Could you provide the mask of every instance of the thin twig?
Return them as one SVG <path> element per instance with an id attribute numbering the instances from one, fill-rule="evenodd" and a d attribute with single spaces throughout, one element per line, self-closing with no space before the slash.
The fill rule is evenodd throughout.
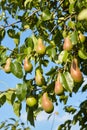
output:
<path id="1" fill-rule="evenodd" d="M 19 20 L 17 21 L 5 26 L 1 25 L 0 26 L 3 28 L 1 29 L 6 28 L 12 26 L 21 22 L 21 20 Z M 29 18 L 37 12 L 40 10 L 36 10 L 34 11 L 33 12 L 29 17 L 25 17 L 25 20 L 29 19 Z"/>

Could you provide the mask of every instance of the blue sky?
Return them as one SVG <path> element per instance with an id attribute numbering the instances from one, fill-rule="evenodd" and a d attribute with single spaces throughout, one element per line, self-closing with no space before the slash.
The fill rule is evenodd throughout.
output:
<path id="1" fill-rule="evenodd" d="M 12 88 L 16 86 L 17 83 L 21 83 L 22 81 L 22 80 L 17 78 L 11 74 L 6 74 L 4 71 L 0 70 L 0 91 L 3 91 L 9 89 L 7 88 Z M 38 115 L 37 120 L 35 123 L 36 124 L 35 128 L 33 127 L 31 127 L 31 130 L 51 130 L 52 127 L 52 125 L 54 113 L 48 121 L 47 118 L 49 115 L 44 112 L 42 112 Z M 67 119 L 73 118 L 72 117 L 72 116 L 66 113 L 64 113 L 63 108 L 63 104 L 59 104 L 58 106 L 55 106 L 54 114 L 56 112 L 60 113 L 57 115 L 55 115 L 54 124 L 53 123 L 53 128 L 52 130 L 57 130 L 58 125 L 62 123 Z M 13 112 L 12 106 L 7 103 L 3 105 L 0 109 L 0 122 L 7 119 L 11 117 L 13 117 L 18 119 L 16 115 Z M 73 94 L 73 98 L 70 98 L 68 101 L 68 105 L 72 105 L 72 104 L 76 107 L 78 107 L 81 101 L 83 101 L 86 96 L 86 93 L 82 94 L 79 90 L 79 93 L 75 94 Z M 11 49 L 13 49 L 15 46 L 13 42 L 13 40 L 12 40 L 6 36 L 6 37 L 3 41 L 3 45 L 4 45 L 10 48 Z M 26 36 L 27 37 L 32 34 L 31 33 L 30 31 L 28 31 L 24 32 L 21 36 L 21 41 L 19 42 L 23 43 Z M 25 109 L 23 106 L 22 114 L 20 118 L 22 120 L 25 122 L 26 122 L 26 114 Z M 72 130 L 76 130 L 75 129 L 79 130 L 78 123 L 77 126 L 73 127 Z M 50 64 L 48 68 L 52 66 L 52 64 Z M 22 104 L 25 106 L 25 103 Z"/>

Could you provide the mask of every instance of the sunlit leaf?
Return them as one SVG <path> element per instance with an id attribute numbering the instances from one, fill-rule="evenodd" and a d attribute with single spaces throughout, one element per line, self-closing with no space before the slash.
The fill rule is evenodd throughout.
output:
<path id="1" fill-rule="evenodd" d="M 19 62 L 15 61 L 14 63 L 11 63 L 11 72 L 18 78 L 22 78 L 23 77 L 23 73 L 21 64 Z"/>
<path id="2" fill-rule="evenodd" d="M 63 72 L 65 73 L 61 73 L 60 80 L 64 88 L 68 91 L 72 92 L 74 86 L 74 82 L 69 72 Z"/>
<path id="3" fill-rule="evenodd" d="M 42 20 L 45 21 L 50 19 L 51 18 L 51 14 L 49 9 L 45 9 L 42 14 Z"/>
<path id="4" fill-rule="evenodd" d="M 86 19 L 87 21 L 87 9 L 83 9 L 79 14 L 78 16 L 78 20 L 82 20 Z"/>
<path id="5" fill-rule="evenodd" d="M 19 101 L 15 101 L 13 105 L 13 109 L 15 114 L 18 116 L 20 116 L 21 104 Z"/>
<path id="6" fill-rule="evenodd" d="M 16 87 L 16 94 L 17 96 L 20 101 L 24 100 L 26 98 L 27 88 L 27 84 L 23 83 L 25 84 L 17 84 Z"/>
<path id="7" fill-rule="evenodd" d="M 68 55 L 68 51 L 65 50 L 61 51 L 61 52 L 58 57 L 58 63 L 62 63 L 67 61 Z"/>

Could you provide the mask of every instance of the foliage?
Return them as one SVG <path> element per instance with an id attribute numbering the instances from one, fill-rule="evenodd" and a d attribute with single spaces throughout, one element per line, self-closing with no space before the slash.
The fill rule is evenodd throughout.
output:
<path id="1" fill-rule="evenodd" d="M 0 108 L 7 100 L 11 104 L 16 115 L 20 117 L 20 112 L 22 108 L 22 101 L 26 100 L 26 98 L 30 96 L 34 96 L 37 100 L 38 104 L 32 108 L 26 105 L 27 116 L 27 120 L 30 121 L 31 125 L 34 125 L 34 120 L 38 113 L 42 110 L 41 103 L 41 98 L 44 92 L 47 92 L 51 100 L 55 104 L 57 104 L 57 97 L 59 97 L 59 102 L 63 101 L 65 105 L 67 105 L 67 101 L 72 93 L 77 93 L 81 85 L 84 81 L 84 75 L 87 75 L 87 39 L 85 34 L 87 33 L 87 16 L 83 14 L 87 14 L 87 0 L 49 0 L 51 1 L 43 0 L 20 0 L 20 2 L 17 0 L 1 0 L 0 3 L 0 69 L 5 71 L 4 67 L 5 67 L 7 59 L 9 58 L 11 59 L 10 70 L 8 74 L 12 74 L 23 81 L 22 84 L 18 83 L 15 88 L 9 88 L 8 90 L 0 92 Z M 72 121 L 70 120 L 66 121 L 63 125 L 58 128 L 60 129 L 64 127 L 65 130 L 67 123 L 69 129 L 72 124 L 76 124 L 79 118 L 79 124 L 81 127 L 81 129 L 85 129 L 87 124 L 86 120 L 87 110 L 86 106 L 87 100 L 80 104 L 78 111 L 72 106 L 64 106 L 65 110 L 66 111 L 72 114 L 75 114 Z M 83 80 L 78 83 L 74 81 L 72 77 L 70 72 L 70 68 L 73 58 L 76 58 L 78 62 L 78 69 L 82 72 L 83 76 Z M 59 96 L 54 93 L 55 82 L 57 78 L 58 72 L 61 72 L 60 81 L 64 88 L 64 92 Z M 33 69 L 31 73 L 24 71 L 24 60 L 26 56 L 33 65 Z M 68 51 L 63 49 L 64 40 L 68 35 L 72 43 L 73 47 L 72 49 Z M 38 68 L 40 71 L 39 81 L 44 79 L 44 83 L 40 86 L 36 84 L 35 77 L 36 71 Z M 5 38 L 13 40 L 14 46 L 13 48 L 7 47 L 3 44 Z M 42 47 L 39 54 L 36 49 L 38 45 L 38 40 L 40 37 L 43 41 L 44 45 L 41 45 L 39 49 Z M 29 36 L 25 37 L 24 41 L 21 41 L 21 37 L 24 32 L 29 33 Z M 54 65 L 50 69 L 45 70 L 51 62 Z M 80 90 L 83 92 L 87 90 L 87 86 Z M 47 50 L 43 50 L 43 46 L 45 46 Z M 73 64 L 74 69 L 75 68 L 76 64 Z M 33 78 L 30 78 L 32 74 Z M 41 54 L 42 51 L 45 52 Z M 68 94 L 70 96 L 67 96 L 67 92 Z"/>
<path id="2" fill-rule="evenodd" d="M 4 126 L 4 130 L 9 130 L 7 129 L 16 130 L 30 130 L 30 128 L 26 126 L 23 122 L 19 120 L 15 120 L 14 118 L 9 118 L 9 119 L 2 122 L 1 121 L 0 128 L 2 130 Z"/>

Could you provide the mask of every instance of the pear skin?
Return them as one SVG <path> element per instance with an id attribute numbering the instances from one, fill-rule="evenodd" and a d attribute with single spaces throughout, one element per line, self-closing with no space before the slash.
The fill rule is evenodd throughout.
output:
<path id="1" fill-rule="evenodd" d="M 70 72 L 72 77 L 75 82 L 81 82 L 83 78 L 82 74 L 78 66 L 78 63 L 76 58 L 74 58 L 71 65 Z"/>
<path id="2" fill-rule="evenodd" d="M 32 66 L 31 62 L 29 62 L 27 57 L 25 57 L 24 62 L 24 70 L 27 72 L 31 72 L 33 68 L 33 64 Z"/>
<path id="3" fill-rule="evenodd" d="M 62 85 L 60 81 L 60 73 L 59 73 L 56 81 L 55 82 L 55 86 L 54 91 L 56 95 L 59 95 L 63 93 L 63 89 L 64 90 Z"/>
<path id="4" fill-rule="evenodd" d="M 40 86 L 44 85 L 45 81 L 45 80 L 40 70 L 41 69 L 37 69 L 36 71 L 35 80 L 37 85 Z"/>
<path id="5" fill-rule="evenodd" d="M 42 96 L 42 107 L 45 112 L 50 114 L 51 113 L 53 112 L 54 108 L 52 101 L 49 99 L 47 92 L 45 92 Z"/>
<path id="6" fill-rule="evenodd" d="M 43 45 L 43 41 L 40 37 L 37 42 L 36 52 L 40 55 L 41 55 L 45 54 L 46 48 L 44 44 Z"/>
<path id="7" fill-rule="evenodd" d="M 67 50 L 68 51 L 72 50 L 73 46 L 71 41 L 69 37 L 67 37 L 64 39 L 63 50 Z"/>

